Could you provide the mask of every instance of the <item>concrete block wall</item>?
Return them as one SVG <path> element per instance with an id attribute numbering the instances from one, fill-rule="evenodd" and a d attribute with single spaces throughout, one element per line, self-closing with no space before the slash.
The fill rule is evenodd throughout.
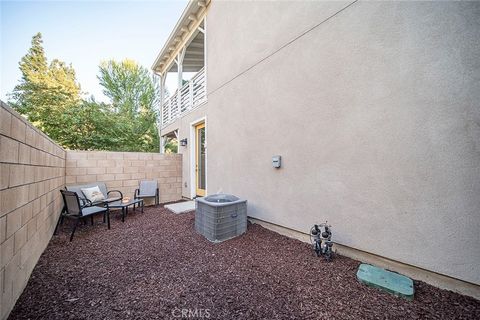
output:
<path id="1" fill-rule="evenodd" d="M 33 269 L 52 236 L 62 204 L 60 189 L 65 184 L 65 164 L 66 152 L 35 127 L 1 101 L 0 114 L 0 298 L 0 319 L 5 319 L 23 290 Z"/>
<path id="2" fill-rule="evenodd" d="M 182 156 L 179 154 L 168 154 L 125 152 L 81 151 L 68 151 L 66 158 L 66 185 L 84 184 L 94 182 L 105 182 L 109 190 L 120 190 L 124 196 L 133 198 L 135 189 L 138 188 L 140 180 L 157 180 L 159 185 L 160 203 L 180 200 L 182 196 Z M 147 205 L 153 201 L 146 201 Z"/>
<path id="3" fill-rule="evenodd" d="M 141 179 L 155 179 L 159 182 L 160 202 L 169 202 L 181 199 L 182 187 L 182 154 L 165 155 L 148 153 L 77 151 L 66 151 L 0 100 L 0 319 L 6 319 L 26 285 L 32 271 L 52 236 L 63 202 L 60 191 L 66 184 L 80 184 L 99 181 L 106 182 L 108 188 L 121 190 L 125 195 L 131 198 Z"/>

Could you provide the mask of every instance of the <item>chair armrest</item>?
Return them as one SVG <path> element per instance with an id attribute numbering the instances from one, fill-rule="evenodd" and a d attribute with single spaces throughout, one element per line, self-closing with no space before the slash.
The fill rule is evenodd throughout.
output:
<path id="1" fill-rule="evenodd" d="M 139 189 L 137 189 L 139 188 L 135 189 L 134 196 L 135 200 L 138 196 L 139 194 Z"/>
<path id="2" fill-rule="evenodd" d="M 94 204 L 88 199 L 79 197 L 79 199 L 81 202 L 81 208 L 92 206 Z"/>
<path id="3" fill-rule="evenodd" d="M 107 196 L 112 192 L 118 192 L 120 195 L 121 199 L 123 199 L 123 193 L 121 191 L 117 190 L 111 190 L 107 192 Z"/>

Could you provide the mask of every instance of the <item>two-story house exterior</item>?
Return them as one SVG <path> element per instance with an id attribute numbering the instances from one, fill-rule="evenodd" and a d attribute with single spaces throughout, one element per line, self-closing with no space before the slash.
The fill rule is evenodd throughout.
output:
<path id="1" fill-rule="evenodd" d="M 183 197 L 190 198 L 220 192 L 231 193 L 248 200 L 248 214 L 253 220 L 294 237 L 303 238 L 313 224 L 327 220 L 333 227 L 336 246 L 341 253 L 384 266 L 436 285 L 480 297 L 480 125 L 480 4 L 456 2 L 299 2 L 190 1 L 151 69 L 164 80 L 167 72 L 178 73 L 180 89 L 162 98 L 161 136 L 176 136 L 180 142 L 179 152 L 183 154 Z M 282 156 L 281 169 L 271 166 L 274 155 Z M 197 72 L 186 84 L 181 75 L 186 72 Z"/>

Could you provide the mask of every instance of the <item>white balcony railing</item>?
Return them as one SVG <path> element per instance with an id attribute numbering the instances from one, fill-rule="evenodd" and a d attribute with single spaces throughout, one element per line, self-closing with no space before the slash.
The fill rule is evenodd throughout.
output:
<path id="1" fill-rule="evenodd" d="M 166 99 L 163 105 L 162 112 L 162 127 L 166 126 L 174 121 L 185 113 L 206 101 L 205 76 L 205 71 L 203 67 L 198 73 L 179 90 L 176 90 L 174 94 Z"/>

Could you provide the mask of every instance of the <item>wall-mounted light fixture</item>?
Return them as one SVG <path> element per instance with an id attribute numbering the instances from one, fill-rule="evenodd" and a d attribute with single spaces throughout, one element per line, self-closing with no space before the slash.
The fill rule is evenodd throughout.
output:
<path id="1" fill-rule="evenodd" d="M 185 139 L 180 140 L 180 145 L 183 146 L 187 146 L 187 138 L 183 138 Z"/>

